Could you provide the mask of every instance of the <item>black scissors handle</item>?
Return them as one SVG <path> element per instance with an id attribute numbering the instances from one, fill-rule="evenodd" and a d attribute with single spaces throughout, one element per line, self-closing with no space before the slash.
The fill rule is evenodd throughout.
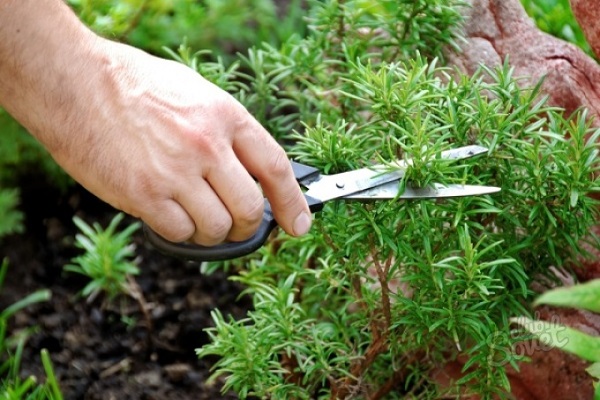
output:
<path id="1" fill-rule="evenodd" d="M 247 255 L 252 253 L 261 247 L 267 240 L 270 234 L 277 225 L 277 223 L 272 212 L 270 203 L 265 198 L 265 205 L 262 220 L 256 233 L 251 237 L 244 241 L 223 243 L 215 246 L 204 246 L 187 243 L 180 243 L 172 242 L 167 240 L 151 229 L 148 225 L 144 224 L 143 229 L 147 240 L 162 253 L 187 260 L 201 261 L 220 261 L 232 259 Z M 320 173 L 315 168 L 291 161 L 296 179 L 300 182 L 308 177 Z M 317 212 L 323 208 L 323 202 L 317 199 L 304 195 L 312 213 Z"/>

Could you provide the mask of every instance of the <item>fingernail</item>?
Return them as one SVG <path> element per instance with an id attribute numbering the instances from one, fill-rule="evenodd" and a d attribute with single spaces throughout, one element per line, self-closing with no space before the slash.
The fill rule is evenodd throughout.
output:
<path id="1" fill-rule="evenodd" d="M 311 216 L 306 213 L 307 212 L 303 212 L 297 216 L 294 222 L 293 226 L 294 236 L 300 236 L 306 234 L 310 229 L 312 221 Z"/>

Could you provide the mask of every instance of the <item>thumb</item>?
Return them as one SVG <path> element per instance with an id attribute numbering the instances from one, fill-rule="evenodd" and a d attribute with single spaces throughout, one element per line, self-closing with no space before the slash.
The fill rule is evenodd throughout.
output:
<path id="1" fill-rule="evenodd" d="M 312 221 L 312 215 L 298 183 L 295 178 L 290 162 L 284 150 L 258 122 L 254 120 L 243 134 L 236 136 L 234 143 L 234 150 L 242 163 L 259 182 L 270 204 L 277 223 L 290 235 L 299 236 L 307 233 L 310 229 Z"/>

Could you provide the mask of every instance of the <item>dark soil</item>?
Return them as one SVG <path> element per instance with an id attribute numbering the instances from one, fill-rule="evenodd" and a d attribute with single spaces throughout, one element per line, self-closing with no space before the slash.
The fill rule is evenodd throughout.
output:
<path id="1" fill-rule="evenodd" d="M 202 330 L 213 325 L 210 313 L 215 308 L 239 318 L 244 316 L 251 303 L 247 298 L 239 298 L 241 287 L 228 280 L 226 274 L 201 275 L 198 263 L 187 263 L 161 254 L 149 246 L 140 231 L 134 236 L 141 274 L 135 278 L 142 292 L 151 321 L 150 327 L 137 302 L 127 296 L 108 303 L 102 295 L 89 302 L 77 295 L 88 281 L 84 276 L 63 272 L 63 266 L 82 251 L 74 247 L 74 236 L 77 230 L 71 219 L 77 214 L 88 223 L 99 222 L 104 228 L 117 212 L 77 185 L 63 195 L 35 178 L 27 178 L 22 185 L 22 209 L 26 216 L 26 233 L 5 238 L 0 244 L 0 258 L 7 256 L 10 264 L 5 284 L 0 292 L 0 310 L 38 289 L 50 289 L 53 295 L 50 301 L 29 307 L 10 320 L 9 333 L 33 327 L 38 327 L 28 340 L 21 368 L 23 376 L 34 375 L 43 381 L 44 377 L 39 351 L 46 348 L 50 353 L 65 399 L 236 399 L 235 394 L 221 394 L 222 381 L 209 383 L 210 368 L 216 359 L 198 359 L 194 351 L 208 342 L 208 335 Z M 122 226 L 132 223 L 135 219 L 127 219 Z"/>

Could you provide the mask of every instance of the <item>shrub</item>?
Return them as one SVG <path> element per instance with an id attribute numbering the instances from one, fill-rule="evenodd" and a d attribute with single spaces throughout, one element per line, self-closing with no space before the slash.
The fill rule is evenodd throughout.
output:
<path id="1" fill-rule="evenodd" d="M 76 235 L 76 246 L 82 249 L 83 253 L 73 258 L 72 263 L 64 267 L 66 271 L 73 272 L 89 277 L 90 281 L 82 290 L 81 295 L 88 297 L 94 297 L 103 291 L 110 301 L 120 294 L 131 294 L 129 278 L 140 273 L 136 261 L 131 259 L 135 254 L 131 236 L 140 226 L 139 222 L 132 223 L 120 232 L 116 229 L 125 216 L 119 212 L 113 218 L 105 230 L 97 222 L 91 226 L 77 216 L 72 219 L 81 232 Z"/>
<path id="2" fill-rule="evenodd" d="M 173 48 L 185 38 L 189 44 L 197 48 L 209 49 L 223 56 L 228 56 L 237 50 L 244 49 L 255 43 L 264 41 L 276 44 L 294 33 L 302 32 L 304 25 L 299 12 L 301 0 L 291 0 L 287 12 L 278 11 L 275 0 L 208 0 L 202 1 L 188 0 L 69 0 L 69 3 L 85 23 L 101 35 L 124 41 L 137 47 L 161 55 L 163 46 Z"/>
<path id="3" fill-rule="evenodd" d="M 233 389 L 242 397 L 318 399 L 335 398 L 424 398 L 476 394 L 483 398 L 508 397 L 509 385 L 504 366 L 515 365 L 521 359 L 508 350 L 523 337 L 512 334 L 509 319 L 515 315 L 528 315 L 529 285 L 536 274 L 545 273 L 550 265 L 569 267 L 585 254 L 582 244 L 598 217 L 597 202 L 587 195 L 598 191 L 598 131 L 592 128 L 585 110 L 570 117 L 546 104 L 538 86 L 521 89 L 508 61 L 495 71 L 482 67 L 471 77 L 444 66 L 442 49 L 458 40 L 454 32 L 460 21 L 457 1 L 383 1 L 311 1 L 308 37 L 291 39 L 278 48 L 268 45 L 254 48 L 240 58 L 231 76 L 244 78 L 235 95 L 287 146 L 291 156 L 328 172 L 339 172 L 373 163 L 407 157 L 420 160 L 407 175 L 421 184 L 459 182 L 500 186 L 503 190 L 497 195 L 436 201 L 348 203 L 342 201 L 327 205 L 317 217 L 311 235 L 295 239 L 279 234 L 255 256 L 227 263 L 254 300 L 254 310 L 239 322 L 214 311 L 215 326 L 207 330 L 212 342 L 198 350 L 199 357 L 218 356 L 213 377 L 225 375 L 224 390 Z M 433 162 L 437 153 L 452 147 L 476 143 L 489 147 L 489 155 L 450 167 Z M 458 358 L 465 359 L 464 376 L 448 386 L 439 386 L 431 373 Z M 220 264 L 208 264 L 203 269 L 210 272 Z M 200 65 L 192 56 L 186 62 Z"/>

